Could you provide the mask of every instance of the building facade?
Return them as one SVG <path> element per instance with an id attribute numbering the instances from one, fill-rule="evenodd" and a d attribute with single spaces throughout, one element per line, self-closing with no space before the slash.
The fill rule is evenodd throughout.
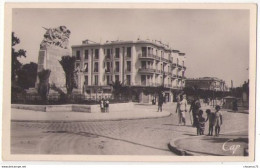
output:
<path id="1" fill-rule="evenodd" d="M 185 73 L 186 69 L 185 62 L 185 54 L 173 49 L 159 41 L 138 40 L 136 41 L 112 41 L 101 44 L 84 40 L 81 45 L 76 45 L 72 46 L 72 55 L 76 57 L 77 60 L 75 65 L 77 70 L 77 77 L 78 89 L 83 93 L 94 98 L 95 96 L 102 97 L 111 97 L 111 85 L 112 81 L 119 81 L 126 85 L 133 87 L 146 87 L 144 88 L 163 86 L 170 91 L 166 91 L 167 101 L 171 101 L 173 96 L 171 91 L 174 89 L 182 89 L 185 85 Z M 151 101 L 151 97 L 140 93 L 141 100 L 144 102 Z"/>
<path id="2" fill-rule="evenodd" d="M 226 82 L 222 80 L 214 77 L 204 77 L 200 78 L 191 78 L 186 80 L 186 87 L 194 87 L 200 89 L 206 90 L 223 91 L 228 91 L 228 89 L 225 83 Z"/>

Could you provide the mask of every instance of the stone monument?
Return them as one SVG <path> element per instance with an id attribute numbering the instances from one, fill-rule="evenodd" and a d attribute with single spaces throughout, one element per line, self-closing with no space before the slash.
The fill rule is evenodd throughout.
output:
<path id="1" fill-rule="evenodd" d="M 69 44 L 70 30 L 65 27 L 67 26 L 60 26 L 56 28 L 44 28 L 46 31 L 45 35 L 44 33 L 44 38 L 41 43 L 40 46 L 39 54 L 38 59 L 38 68 L 37 72 L 39 72 L 43 70 L 44 69 L 50 69 L 51 71 L 50 77 L 49 80 L 50 85 L 56 84 L 54 85 L 61 88 L 64 88 L 66 83 L 64 70 L 63 69 L 59 62 L 60 61 L 62 56 L 68 55 L 72 54 L 69 48 Z M 38 77 L 37 76 L 36 86 L 37 88 L 39 81 Z"/>

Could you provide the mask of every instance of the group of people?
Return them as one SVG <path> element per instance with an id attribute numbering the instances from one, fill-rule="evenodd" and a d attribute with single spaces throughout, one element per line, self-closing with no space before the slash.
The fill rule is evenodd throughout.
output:
<path id="1" fill-rule="evenodd" d="M 210 123 L 209 124 L 209 129 L 208 136 L 213 136 L 213 129 L 215 126 L 215 135 L 218 136 L 219 136 L 220 130 L 220 128 L 223 122 L 222 118 L 222 114 L 220 111 L 220 107 L 218 104 L 215 108 L 215 110 L 217 111 L 213 112 L 209 109 L 206 110 L 207 117 L 206 120 L 203 116 L 203 111 L 201 108 L 201 106 L 199 98 L 197 97 L 191 104 L 189 111 L 190 115 L 192 111 L 192 115 L 191 120 L 193 128 L 194 127 L 197 128 L 197 135 L 204 135 L 205 125 L 206 122 Z M 177 102 L 176 113 L 178 114 L 179 124 L 180 125 L 186 125 L 186 121 L 185 114 L 187 112 L 188 104 L 186 98 L 186 94 L 185 96 L 184 94 L 177 97 Z"/>
<path id="2" fill-rule="evenodd" d="M 100 106 L 101 112 L 109 112 L 109 101 L 107 98 L 106 101 L 103 97 L 100 102 Z"/>

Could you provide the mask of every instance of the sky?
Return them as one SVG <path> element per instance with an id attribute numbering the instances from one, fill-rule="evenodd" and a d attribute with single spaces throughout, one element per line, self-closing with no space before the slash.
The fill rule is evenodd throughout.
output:
<path id="1" fill-rule="evenodd" d="M 83 40 L 88 39 L 98 42 L 118 40 L 137 40 L 137 38 L 155 40 L 159 40 L 170 45 L 174 49 L 179 50 L 187 55 L 185 63 L 187 68 L 186 75 L 188 78 L 209 77 L 216 77 L 225 80 L 229 87 L 232 79 L 235 86 L 240 86 L 248 79 L 249 57 L 249 10 L 191 9 L 13 9 L 13 20 L 12 29 L 16 36 L 20 38 L 20 44 L 16 46 L 17 49 L 21 48 L 27 50 L 27 57 L 21 60 L 22 63 L 37 62 L 38 58 L 38 53 L 45 30 L 41 27 L 54 28 L 63 25 L 67 27 L 71 32 L 70 39 L 70 45 L 77 45 L 81 44 Z"/>

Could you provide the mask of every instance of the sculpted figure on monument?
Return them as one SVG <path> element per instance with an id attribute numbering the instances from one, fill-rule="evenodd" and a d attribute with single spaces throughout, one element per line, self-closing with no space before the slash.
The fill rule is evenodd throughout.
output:
<path id="1" fill-rule="evenodd" d="M 68 44 L 69 45 L 70 30 L 65 27 L 67 26 L 60 26 L 56 28 L 44 28 L 46 31 L 45 35 L 44 33 L 44 38 L 41 43 L 40 46 L 41 49 L 43 49 L 50 46 L 56 46 L 62 48 L 67 49 L 69 48 Z"/>

